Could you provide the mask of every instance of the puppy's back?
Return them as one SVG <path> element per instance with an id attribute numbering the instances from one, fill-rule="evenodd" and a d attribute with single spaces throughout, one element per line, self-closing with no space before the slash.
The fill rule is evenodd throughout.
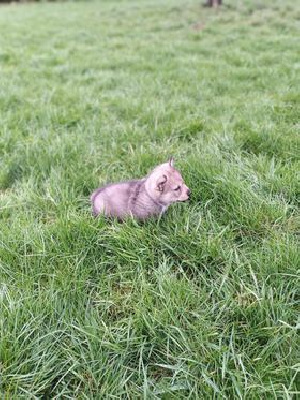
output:
<path id="1" fill-rule="evenodd" d="M 99 213 L 103 213 L 108 216 L 114 216 L 122 218 L 130 213 L 129 206 L 129 200 L 132 195 L 135 191 L 136 186 L 139 181 L 137 179 L 132 181 L 123 182 L 112 184 L 107 185 L 98 189 L 92 194 L 91 199 L 93 206 L 93 211 L 94 215 L 98 215 Z"/>

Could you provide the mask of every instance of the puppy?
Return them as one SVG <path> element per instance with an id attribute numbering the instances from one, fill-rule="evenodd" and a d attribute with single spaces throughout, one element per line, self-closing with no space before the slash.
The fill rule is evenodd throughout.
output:
<path id="1" fill-rule="evenodd" d="M 92 206 L 94 215 L 103 214 L 110 217 L 116 217 L 121 220 L 128 216 L 132 216 L 138 219 L 145 219 L 152 216 L 158 216 L 165 212 L 171 203 L 188 200 L 190 195 L 190 189 L 186 186 L 180 173 L 174 167 L 174 162 L 172 157 L 168 162 L 158 166 L 143 179 L 110 184 L 95 190 L 91 197 Z"/>

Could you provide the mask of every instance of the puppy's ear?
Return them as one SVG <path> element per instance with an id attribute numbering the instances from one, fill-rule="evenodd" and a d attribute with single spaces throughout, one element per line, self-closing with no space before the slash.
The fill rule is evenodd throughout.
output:
<path id="1" fill-rule="evenodd" d="M 171 156 L 168 161 L 169 165 L 172 167 L 174 167 L 174 160 L 173 156 Z"/>
<path id="2" fill-rule="evenodd" d="M 157 190 L 161 191 L 162 192 L 167 181 L 167 175 L 163 174 L 158 180 L 156 186 L 157 186 Z"/>

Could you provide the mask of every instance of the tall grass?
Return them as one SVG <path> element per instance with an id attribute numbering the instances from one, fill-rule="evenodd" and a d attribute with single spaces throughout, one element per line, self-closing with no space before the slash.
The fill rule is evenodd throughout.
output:
<path id="1" fill-rule="evenodd" d="M 297 236 L 299 229 L 299 45 L 298 41 L 300 9 L 295 1 L 228 1 L 218 10 L 203 8 L 199 1 L 152 0 L 144 1 L 112 1 L 14 5 L 0 6 L 0 392 L 3 398 L 42 398 L 253 399 L 294 399 L 297 395 L 297 310 L 299 251 Z M 124 224 L 92 218 L 89 201 L 90 192 L 105 182 L 142 176 L 172 154 L 193 194 L 190 204 L 173 205 L 164 218 L 140 224 L 128 219 Z"/>

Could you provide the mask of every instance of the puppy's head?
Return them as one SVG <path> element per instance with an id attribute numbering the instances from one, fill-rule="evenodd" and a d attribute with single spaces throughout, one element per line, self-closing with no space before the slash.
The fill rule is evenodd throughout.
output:
<path id="1" fill-rule="evenodd" d="M 181 201 L 185 201 L 189 199 L 190 194 L 190 190 L 185 184 L 181 175 L 179 171 L 174 168 L 174 161 L 171 157 L 168 162 L 160 165 L 155 168 L 149 175 L 146 181 L 146 189 L 151 197 L 155 200 L 163 204 L 170 204 L 174 202 Z"/>

